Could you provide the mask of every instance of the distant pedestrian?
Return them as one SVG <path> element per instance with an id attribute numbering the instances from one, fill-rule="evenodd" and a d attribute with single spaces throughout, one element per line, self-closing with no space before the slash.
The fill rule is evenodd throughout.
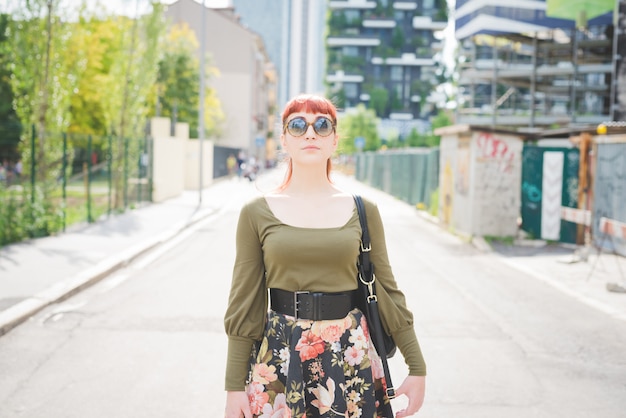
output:
<path id="1" fill-rule="evenodd" d="M 235 154 L 230 154 L 227 158 L 226 162 L 228 174 L 232 176 L 236 173 L 237 169 L 237 158 L 233 155 Z"/>
<path id="2" fill-rule="evenodd" d="M 236 253 L 229 302 L 224 322 L 229 341 L 228 346 L 225 385 L 227 392 L 225 418 L 278 417 L 393 417 L 382 371 L 382 364 L 372 342 L 364 314 L 356 307 L 357 267 L 362 230 L 352 194 L 337 188 L 330 179 L 331 158 L 337 148 L 339 138 L 336 131 L 337 110 L 329 100 L 318 96 L 300 95 L 288 102 L 283 113 L 282 146 L 289 156 L 287 174 L 282 184 L 274 191 L 249 201 L 241 210 L 236 235 Z M 397 413 L 398 417 L 412 416 L 420 409 L 424 398 L 426 368 L 414 330 L 413 317 L 392 273 L 387 253 L 381 216 L 375 203 L 364 199 L 371 239 L 370 258 L 376 266 L 376 282 L 383 325 L 396 342 L 409 368 L 409 375 L 395 392 L 408 398 L 407 407 Z"/>
<path id="3" fill-rule="evenodd" d="M 241 150 L 240 150 L 237 157 L 237 171 L 238 177 L 242 178 L 245 163 L 246 161 L 246 157 L 245 153 Z"/>
<path id="4" fill-rule="evenodd" d="M 21 159 L 18 159 L 14 167 L 14 171 L 17 182 L 20 182 L 21 180 L 22 172 L 23 168 Z"/>

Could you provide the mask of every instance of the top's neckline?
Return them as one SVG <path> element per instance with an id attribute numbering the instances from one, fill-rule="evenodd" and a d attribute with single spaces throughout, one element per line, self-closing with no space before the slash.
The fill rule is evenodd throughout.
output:
<path id="1" fill-rule="evenodd" d="M 320 228 L 312 227 L 306 227 L 294 225 L 287 223 L 283 221 L 275 215 L 270 206 L 266 198 L 267 197 L 262 197 L 266 209 L 277 222 L 284 226 L 296 229 L 309 230 L 340 230 L 344 228 L 350 224 L 354 218 L 357 212 L 356 205 L 353 205 L 353 209 L 352 214 L 348 220 L 342 225 L 334 227 L 318 227 Z"/>

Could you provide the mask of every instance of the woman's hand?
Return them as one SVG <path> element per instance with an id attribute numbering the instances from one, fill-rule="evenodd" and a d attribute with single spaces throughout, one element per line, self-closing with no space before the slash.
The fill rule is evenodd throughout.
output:
<path id="1" fill-rule="evenodd" d="M 245 391 L 228 391 L 227 393 L 225 413 L 225 418 L 252 418 L 252 414 L 250 408 L 248 397 Z"/>
<path id="2" fill-rule="evenodd" d="M 405 409 L 398 411 L 395 415 L 396 418 L 407 417 L 414 415 L 421 407 L 423 403 L 425 395 L 425 376 L 407 376 L 401 385 L 396 391 L 396 396 L 405 395 L 408 399 L 408 404 Z"/>

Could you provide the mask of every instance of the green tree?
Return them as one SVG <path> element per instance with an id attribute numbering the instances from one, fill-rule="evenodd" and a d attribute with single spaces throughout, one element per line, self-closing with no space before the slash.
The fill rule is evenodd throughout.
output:
<path id="1" fill-rule="evenodd" d="M 381 143 L 378 133 L 377 126 L 378 121 L 374 111 L 366 108 L 363 104 L 359 104 L 353 112 L 349 112 L 344 115 L 339 123 L 339 132 L 340 138 L 339 153 L 350 154 L 356 152 L 355 138 L 362 137 L 365 139 L 364 151 L 368 151 L 379 150 Z"/>
<path id="2" fill-rule="evenodd" d="M 78 55 L 83 56 L 86 62 L 86 67 L 79 78 L 77 87 L 72 95 L 70 111 L 71 119 L 68 131 L 86 134 L 105 135 L 111 131 L 110 123 L 105 112 L 106 97 L 110 92 L 102 87 L 112 85 L 110 71 L 117 46 L 116 42 L 117 24 L 114 18 L 108 17 L 103 18 L 83 15 L 77 23 L 73 25 L 72 38 L 73 42 L 68 47 L 68 54 L 73 56 Z"/>
<path id="3" fill-rule="evenodd" d="M 14 96 L 10 81 L 11 75 L 9 57 L 9 41 L 7 37 L 7 32 L 10 21 L 10 16 L 5 14 L 0 14 L 0 163 L 3 163 L 4 158 L 15 157 L 17 154 L 18 145 L 20 140 L 21 125 L 13 106 Z"/>
<path id="4" fill-rule="evenodd" d="M 187 122 L 190 127 L 190 137 L 198 138 L 199 71 L 199 63 L 194 54 L 198 47 L 198 42 L 194 34 L 184 22 L 171 27 L 164 43 L 164 53 L 159 64 L 158 76 L 156 85 L 157 91 L 157 108 L 154 113 L 170 117 L 173 127 L 176 122 Z"/>
<path id="5" fill-rule="evenodd" d="M 150 13 L 134 19 L 121 16 L 113 17 L 115 32 L 111 44 L 112 48 L 107 53 L 108 76 L 104 78 L 102 88 L 108 93 L 102 97 L 103 111 L 109 131 L 115 139 L 113 161 L 114 186 L 113 207 L 118 208 L 123 206 L 123 190 L 124 167 L 121 163 L 124 159 L 125 148 L 124 144 L 127 138 L 142 137 L 149 111 L 149 94 L 157 80 L 158 66 L 161 56 L 161 43 L 166 28 L 163 12 L 164 5 L 152 0 L 152 9 Z M 133 159 L 139 156 L 131 155 Z"/>
<path id="6" fill-rule="evenodd" d="M 370 108 L 373 109 L 378 116 L 384 115 L 386 111 L 389 101 L 389 93 L 387 89 L 376 87 L 371 90 L 370 97 Z"/>
<path id="7" fill-rule="evenodd" d="M 198 128 L 199 122 L 198 118 L 200 79 L 200 62 L 194 55 L 199 45 L 194 33 L 185 22 L 171 27 L 164 42 L 164 53 L 159 65 L 158 77 L 152 93 L 156 106 L 151 111 L 151 115 L 167 116 L 171 119 L 173 125 L 177 122 L 185 122 L 189 124 L 191 138 L 199 138 Z M 204 123 L 206 131 L 204 136 L 219 136 L 221 132 L 221 125 L 225 119 L 220 102 L 214 90 L 205 84 Z M 207 61 L 205 65 L 205 75 L 207 79 L 217 74 L 217 70 Z"/>
<path id="8" fill-rule="evenodd" d="M 404 34 L 401 28 L 397 27 L 395 27 L 392 33 L 391 46 L 397 51 L 395 52 L 399 52 L 404 45 L 405 43 L 405 39 Z"/>
<path id="9" fill-rule="evenodd" d="M 427 138 L 427 142 L 426 145 L 430 147 L 435 147 L 439 146 L 441 138 L 440 136 L 434 134 L 434 131 L 439 128 L 447 126 L 451 126 L 453 124 L 453 120 L 447 111 L 441 109 L 433 119 L 432 118 L 431 125 L 432 129 L 430 134 Z"/>
<path id="10" fill-rule="evenodd" d="M 85 65 L 81 55 L 69 58 L 65 52 L 71 36 L 71 28 L 61 16 L 59 12 L 68 10 L 60 7 L 60 0 L 23 0 L 15 10 L 13 22 L 9 27 L 11 73 L 12 88 L 15 95 L 14 107 L 23 127 L 36 126 L 37 137 L 35 155 L 31 155 L 31 147 L 25 146 L 21 151 L 25 171 L 27 175 L 33 157 L 37 161 L 37 178 L 40 184 L 54 181 L 58 175 L 62 149 L 59 136 L 48 134 L 66 129 L 70 121 L 69 105 L 71 93 L 76 87 L 78 79 Z M 46 199 L 48 187 L 43 187 L 43 198 Z"/>

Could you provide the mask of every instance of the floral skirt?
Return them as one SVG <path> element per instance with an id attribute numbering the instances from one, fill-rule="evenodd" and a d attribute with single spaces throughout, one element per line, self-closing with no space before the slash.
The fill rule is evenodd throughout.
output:
<path id="1" fill-rule="evenodd" d="M 254 417 L 273 418 L 349 417 L 393 418 L 391 406 L 384 389 L 384 375 L 380 358 L 373 347 L 364 315 L 356 308 L 343 319 L 318 321 L 304 320 L 270 311 L 263 338 L 259 345 L 253 350 L 247 392 Z"/>

